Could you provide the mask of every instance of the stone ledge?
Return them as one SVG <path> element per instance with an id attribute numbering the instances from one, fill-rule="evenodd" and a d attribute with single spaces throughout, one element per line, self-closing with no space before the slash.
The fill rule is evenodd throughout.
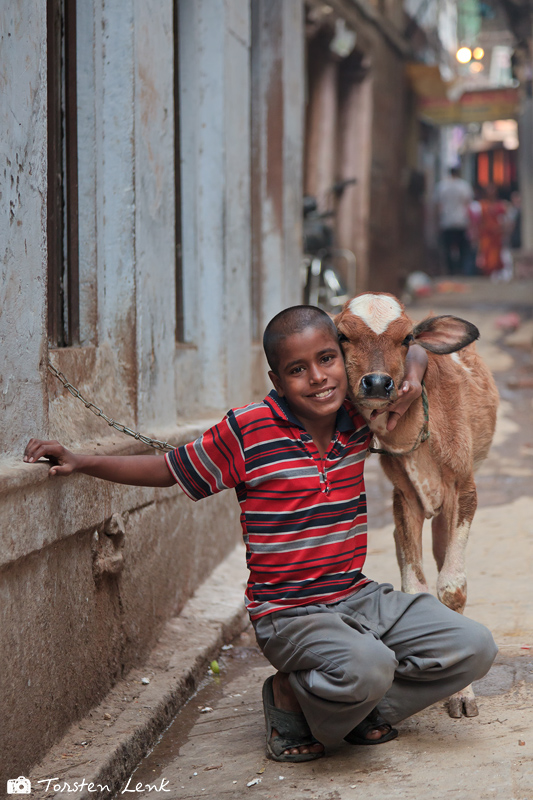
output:
<path id="1" fill-rule="evenodd" d="M 134 510 L 153 501 L 171 497 L 173 492 L 181 492 L 178 488 L 160 489 L 128 486 L 106 482 L 106 489 L 102 491 L 102 481 L 79 474 L 48 479 L 48 464 L 26 464 L 22 459 L 0 458 L 0 517 L 2 521 L 0 528 L 0 568 L 78 532 L 98 525 L 111 513 Z M 152 452 L 161 458 L 160 452 L 130 437 L 120 436 L 85 443 L 78 448 L 80 452 L 108 455 L 137 455 Z M 195 420 L 183 425 L 156 431 L 152 437 L 178 446 L 193 440 L 208 428 L 220 421 L 220 417 L 201 420 Z M 104 512 L 109 505 L 110 513 Z"/>
<path id="2" fill-rule="evenodd" d="M 0 498 L 3 494 L 38 485 L 46 481 L 48 467 L 43 461 L 43 466 L 22 462 L 22 453 L 20 458 L 10 457 L 0 457 Z M 140 441 L 125 435 L 118 435 L 85 442 L 79 446 L 79 451 L 89 454 L 110 455 L 138 455 L 150 452 L 159 452 Z M 178 426 L 164 429 L 151 433 L 151 438 L 166 441 L 177 447 L 193 440 L 210 427 L 219 422 L 223 415 L 202 420 L 194 420 Z"/>
<path id="3" fill-rule="evenodd" d="M 70 730 L 31 771 L 32 797 L 41 800 L 52 798 L 56 800 L 74 796 L 80 800 L 106 800 L 118 791 L 132 771 L 148 752 L 179 710 L 194 692 L 206 674 L 210 661 L 217 656 L 223 644 L 230 641 L 248 624 L 243 602 L 243 593 L 247 578 L 244 547 L 240 543 L 188 601 L 181 614 L 167 623 L 157 645 L 142 668 L 132 670 L 87 717 L 71 726 Z M 56 792 L 37 782 L 58 777 L 57 783 L 83 781 L 109 787 L 109 791 Z M 142 678 L 149 678 L 150 684 L 142 685 Z"/>

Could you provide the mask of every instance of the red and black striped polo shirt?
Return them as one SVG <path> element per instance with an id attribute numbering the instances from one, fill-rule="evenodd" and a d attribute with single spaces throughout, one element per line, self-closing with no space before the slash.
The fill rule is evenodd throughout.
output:
<path id="1" fill-rule="evenodd" d="M 241 520 L 250 574 L 246 592 L 246 604 L 252 619 L 284 608 L 337 601 L 349 595 L 367 581 L 362 573 L 367 547 L 367 516 L 363 469 L 370 438 L 369 428 L 347 400 L 338 411 L 335 435 L 323 460 L 311 437 L 292 413 L 285 400 L 273 391 L 263 401 L 230 411 L 223 420 L 196 440 L 167 454 L 167 464 L 176 481 L 191 499 L 198 500 L 227 488 L 235 488 L 241 508 Z"/>

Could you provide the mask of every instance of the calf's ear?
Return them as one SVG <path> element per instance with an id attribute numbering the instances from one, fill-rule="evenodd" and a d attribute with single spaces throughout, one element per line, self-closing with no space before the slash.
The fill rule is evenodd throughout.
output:
<path id="1" fill-rule="evenodd" d="M 413 340 L 427 350 L 437 354 L 447 354 L 455 352 L 469 345 L 479 337 L 479 331 L 476 326 L 465 320 L 449 315 L 431 317 L 423 320 L 415 326 L 412 332 Z"/>

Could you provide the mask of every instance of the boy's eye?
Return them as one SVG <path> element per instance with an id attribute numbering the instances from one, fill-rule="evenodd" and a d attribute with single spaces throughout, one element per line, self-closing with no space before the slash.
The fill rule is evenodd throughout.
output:
<path id="1" fill-rule="evenodd" d="M 331 354 L 332 355 L 327 355 L 323 356 L 322 361 L 324 363 L 326 363 L 332 360 L 335 356 Z"/>
<path id="2" fill-rule="evenodd" d="M 302 370 L 303 372 L 303 368 L 302 366 L 298 366 L 291 369 L 290 374 L 299 374 Z"/>

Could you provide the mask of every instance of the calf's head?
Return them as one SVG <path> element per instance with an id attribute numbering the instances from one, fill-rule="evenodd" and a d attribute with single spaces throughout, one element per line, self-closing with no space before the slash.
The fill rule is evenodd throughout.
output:
<path id="1" fill-rule="evenodd" d="M 416 342 L 429 351 L 438 354 L 449 354 L 461 349 L 479 337 L 479 331 L 473 324 L 453 316 L 447 315 L 428 318 L 415 325 L 406 314 L 403 306 L 393 295 L 384 293 L 364 293 L 347 302 L 335 320 L 339 333 L 339 339 L 344 353 L 349 385 L 353 400 L 362 409 L 383 409 L 388 403 L 396 401 L 405 371 L 405 361 L 409 346 Z"/>

